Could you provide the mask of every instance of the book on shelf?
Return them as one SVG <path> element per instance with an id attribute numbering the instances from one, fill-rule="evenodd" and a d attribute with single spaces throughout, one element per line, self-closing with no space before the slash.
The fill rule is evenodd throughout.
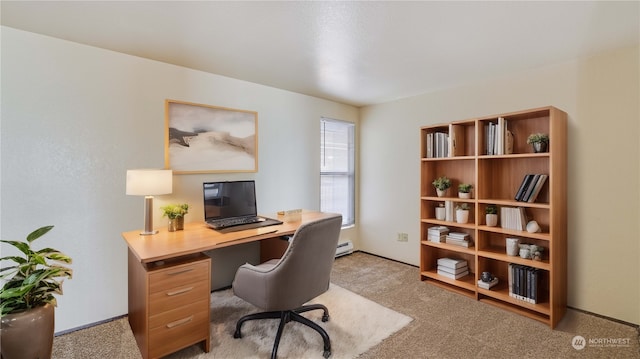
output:
<path id="1" fill-rule="evenodd" d="M 453 269 L 455 269 L 468 266 L 467 265 L 467 261 L 463 259 L 459 259 L 451 258 L 443 257 L 445 258 L 439 258 L 437 261 L 438 266 L 441 266 Z"/>
<path id="2" fill-rule="evenodd" d="M 462 240 L 468 239 L 470 237 L 469 234 L 461 232 L 451 232 L 447 235 L 453 239 Z"/>
<path id="3" fill-rule="evenodd" d="M 442 276 L 452 279 L 458 279 L 463 277 L 469 274 L 469 272 L 468 270 L 458 274 L 453 274 L 446 272 L 438 270 L 438 272 L 437 273 Z"/>
<path id="4" fill-rule="evenodd" d="M 526 174 L 523 179 L 519 188 L 514 197 L 515 201 L 521 201 L 523 195 L 526 191 L 530 184 L 534 176 L 534 174 Z"/>
<path id="5" fill-rule="evenodd" d="M 445 243 L 464 247 L 468 248 L 473 246 L 473 244 L 470 240 L 470 235 L 466 233 L 456 232 L 450 232 L 450 233 L 446 235 L 445 242 Z"/>
<path id="6" fill-rule="evenodd" d="M 440 265 L 438 265 L 437 268 L 438 272 L 445 272 L 449 274 L 452 274 L 456 275 L 465 272 L 465 271 L 468 272 L 468 266 L 466 266 L 454 269 Z"/>
<path id="7" fill-rule="evenodd" d="M 471 241 L 467 240 L 460 240 L 451 238 L 447 236 L 445 239 L 445 243 L 448 244 L 464 247 L 468 248 L 473 247 L 473 243 Z"/>
<path id="8" fill-rule="evenodd" d="M 535 202 L 538 196 L 548 177 L 548 175 L 541 174 L 536 184 L 535 185 L 534 189 L 529 197 L 526 201 L 530 203 Z"/>
<path id="9" fill-rule="evenodd" d="M 507 229 L 523 231 L 526 229 L 527 219 L 524 207 L 501 207 L 500 210 L 501 219 L 500 223 L 502 228 Z"/>
<path id="10" fill-rule="evenodd" d="M 439 131 L 434 132 L 426 133 L 426 143 L 425 154 L 427 158 L 435 158 L 448 157 L 449 147 L 449 134 L 445 132 Z"/>
<path id="11" fill-rule="evenodd" d="M 506 151 L 508 133 L 508 121 L 502 117 L 498 117 L 496 122 L 488 122 L 485 126 L 485 155 L 503 155 L 511 151 Z"/>
<path id="12" fill-rule="evenodd" d="M 534 189 L 540 177 L 540 174 L 534 174 L 534 176 L 526 190 L 521 198 L 522 203 L 523 202 L 527 202 L 533 192 Z"/>
<path id="13" fill-rule="evenodd" d="M 516 201 L 527 202 L 531 203 L 535 201 L 542 188 L 548 177 L 548 175 L 542 174 L 528 174 L 525 175 L 517 192 L 514 198 Z"/>
<path id="14" fill-rule="evenodd" d="M 509 267 L 508 279 L 509 295 L 514 298 L 520 300 L 533 304 L 537 304 L 540 300 L 539 295 L 540 269 L 522 265 L 515 264 L 511 263 Z"/>
<path id="15" fill-rule="evenodd" d="M 449 230 L 446 226 L 432 226 L 434 227 L 429 227 L 427 231 L 427 240 L 433 242 L 445 242 L 446 236 L 448 234 Z"/>
<path id="16" fill-rule="evenodd" d="M 491 282 L 485 282 L 480 279 L 478 281 L 478 287 L 489 290 L 489 289 L 493 287 L 499 283 L 499 279 L 496 277 L 494 277 Z"/>

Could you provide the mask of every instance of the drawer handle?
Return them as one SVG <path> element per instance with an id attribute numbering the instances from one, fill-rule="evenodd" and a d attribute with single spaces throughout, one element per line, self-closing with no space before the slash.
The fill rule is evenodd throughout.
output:
<path id="1" fill-rule="evenodd" d="M 194 288 L 192 287 L 187 287 L 182 289 L 170 292 L 167 292 L 167 296 L 172 296 L 184 293 L 192 290 Z"/>
<path id="2" fill-rule="evenodd" d="M 187 272 L 194 270 L 194 268 L 186 268 L 175 272 L 167 273 L 169 275 L 175 275 Z"/>
<path id="3" fill-rule="evenodd" d="M 166 325 L 166 327 L 170 329 L 187 323 L 192 321 L 193 317 L 193 314 L 192 316 L 182 319 L 175 321 Z"/>

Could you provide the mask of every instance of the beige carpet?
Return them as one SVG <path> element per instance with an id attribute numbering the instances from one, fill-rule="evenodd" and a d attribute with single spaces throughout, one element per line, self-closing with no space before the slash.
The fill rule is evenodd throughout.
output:
<path id="1" fill-rule="evenodd" d="M 316 322 L 326 330 L 331 338 L 333 359 L 355 358 L 411 322 L 412 318 L 394 311 L 336 285 L 332 284 L 328 292 L 310 302 L 324 304 L 329 308 L 330 318 L 328 322 L 321 322 L 322 311 L 313 311 L 303 314 L 308 318 Z M 211 293 L 211 353 L 204 353 L 200 346 L 192 346 L 166 357 L 171 359 L 187 358 L 269 358 L 277 329 L 278 320 L 263 320 L 246 322 L 242 328 L 243 338 L 234 340 L 233 335 L 236 321 L 243 315 L 258 311 L 255 307 L 234 296 L 230 289 Z M 53 358 L 83 358 L 99 356 L 113 358 L 139 358 L 140 356 L 125 318 L 80 331 L 57 337 L 54 344 Z M 290 322 L 285 327 L 278 352 L 278 358 L 322 358 L 323 348 L 322 338 L 314 330 L 296 322 Z"/>

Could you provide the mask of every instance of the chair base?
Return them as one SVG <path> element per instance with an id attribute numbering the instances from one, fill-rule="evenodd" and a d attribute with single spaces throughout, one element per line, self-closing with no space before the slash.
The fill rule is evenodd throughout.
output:
<path id="1" fill-rule="evenodd" d="M 323 354 L 324 358 L 328 358 L 331 354 L 331 349 L 330 338 L 324 329 L 314 322 L 299 314 L 308 311 L 322 309 L 323 311 L 322 321 L 326 323 L 329 319 L 328 309 L 324 305 L 318 304 L 312 304 L 292 310 L 284 311 L 276 311 L 256 313 L 247 315 L 239 319 L 237 323 L 234 338 L 242 338 L 241 328 L 245 321 L 264 319 L 280 319 L 280 320 L 271 356 L 272 359 L 276 359 L 279 344 L 285 324 L 293 320 L 312 328 L 322 336 L 324 344 L 324 350 Z"/>

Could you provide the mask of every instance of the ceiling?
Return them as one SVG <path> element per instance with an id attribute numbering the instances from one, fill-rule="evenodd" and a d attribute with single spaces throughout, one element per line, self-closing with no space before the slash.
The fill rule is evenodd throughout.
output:
<path id="1" fill-rule="evenodd" d="M 640 35 L 640 2 L 537 2 L 432 2 L 378 2 L 298 1 L 294 2 L 144 1 L 1 1 L 2 25 L 212 73 L 358 106 L 380 103 L 571 60 L 600 52 L 638 44 Z"/>

